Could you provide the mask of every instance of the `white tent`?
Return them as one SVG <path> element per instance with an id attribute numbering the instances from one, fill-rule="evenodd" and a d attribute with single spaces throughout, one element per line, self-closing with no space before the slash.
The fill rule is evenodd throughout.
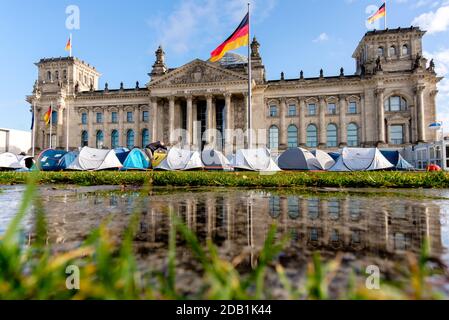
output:
<path id="1" fill-rule="evenodd" d="M 201 156 L 199 152 L 184 149 L 175 148 L 171 148 L 166 157 L 154 170 L 177 171 L 182 171 L 203 169 L 204 166 L 201 160 Z"/>
<path id="2" fill-rule="evenodd" d="M 107 170 L 118 169 L 122 168 L 122 165 L 115 153 L 114 150 L 107 150 L 95 149 L 87 147 L 84 147 L 77 158 L 66 170 L 89 171 L 94 171 Z"/>
<path id="3" fill-rule="evenodd" d="M 283 170 L 324 170 L 325 168 L 315 156 L 309 151 L 305 149 L 299 148 L 291 148 L 278 157 L 277 162 L 278 166 Z"/>
<path id="4" fill-rule="evenodd" d="M 370 148 L 366 149 L 360 148 L 344 148 L 339 158 L 336 163 L 329 171 L 339 172 L 362 171 L 368 171 L 383 170 L 390 169 L 394 167 L 382 154 L 379 149 L 375 148 Z"/>
<path id="5" fill-rule="evenodd" d="M 27 169 L 26 162 L 26 160 L 31 158 L 32 157 L 18 156 L 17 155 L 10 153 L 2 153 L 4 154 L 0 154 L 0 170 L 12 170 Z"/>
<path id="6" fill-rule="evenodd" d="M 241 170 L 253 171 L 264 172 L 276 172 L 281 170 L 274 161 L 271 157 L 270 152 L 266 149 L 243 149 L 237 151 L 236 155 L 232 159 L 232 165 L 234 169 Z"/>
<path id="7" fill-rule="evenodd" d="M 321 150 L 317 150 L 319 149 L 312 151 L 312 153 L 316 158 L 319 163 L 324 170 L 328 170 L 335 165 L 335 160 L 327 153 Z"/>
<path id="8" fill-rule="evenodd" d="M 223 155 L 223 153 L 217 150 L 213 149 L 204 149 L 201 155 L 202 161 L 205 167 L 205 169 L 210 170 L 221 170 L 228 171 L 232 170 L 231 162 Z"/>

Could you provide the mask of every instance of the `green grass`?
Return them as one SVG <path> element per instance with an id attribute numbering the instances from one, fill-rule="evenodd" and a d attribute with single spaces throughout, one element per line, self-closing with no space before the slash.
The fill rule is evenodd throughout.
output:
<path id="1" fill-rule="evenodd" d="M 104 185 L 122 185 L 141 186 L 147 184 L 154 186 L 203 187 L 215 186 L 220 187 L 260 187 L 264 188 L 295 187 L 376 188 L 449 188 L 449 173 L 437 173 L 387 172 L 332 173 L 328 172 L 283 172 L 272 175 L 263 175 L 256 173 L 244 172 L 234 173 L 212 172 L 58 172 L 54 173 L 38 172 L 36 178 L 37 184 L 69 184 L 85 186 Z M 0 172 L 0 184 L 6 185 L 26 183 L 29 173 Z"/>

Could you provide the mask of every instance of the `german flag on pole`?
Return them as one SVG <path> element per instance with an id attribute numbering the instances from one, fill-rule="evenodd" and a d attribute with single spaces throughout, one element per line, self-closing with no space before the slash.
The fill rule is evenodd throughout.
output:
<path id="1" fill-rule="evenodd" d="M 371 16 L 368 20 L 369 23 L 372 23 L 376 21 L 381 18 L 386 17 L 386 3 L 384 3 L 375 14 Z"/>
<path id="2" fill-rule="evenodd" d="M 238 27 L 230 37 L 211 53 L 210 61 L 213 62 L 219 61 L 226 53 L 226 52 L 237 49 L 243 46 L 247 46 L 249 43 L 249 12 L 242 21 Z"/>
<path id="3" fill-rule="evenodd" d="M 49 125 L 51 120 L 52 111 L 52 107 L 50 106 L 48 110 L 45 114 L 44 117 L 44 121 L 46 125 Z"/>
<path id="4" fill-rule="evenodd" d="M 68 40 L 67 45 L 66 43 L 65 51 L 70 51 L 72 47 L 71 42 L 71 36 Z"/>

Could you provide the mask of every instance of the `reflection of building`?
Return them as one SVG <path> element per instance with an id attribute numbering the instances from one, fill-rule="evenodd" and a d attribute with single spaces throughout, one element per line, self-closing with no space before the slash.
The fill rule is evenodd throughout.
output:
<path id="1" fill-rule="evenodd" d="M 286 80 L 283 73 L 279 79 L 267 81 L 259 44 L 255 38 L 251 45 L 253 73 L 253 128 L 262 132 L 258 140 L 273 150 L 299 146 L 334 149 L 344 146 L 362 146 L 387 145 L 395 147 L 435 140 L 435 133 L 426 126 L 436 120 L 436 85 L 440 79 L 435 75 L 433 62 L 429 65 L 423 56 L 422 39 L 424 32 L 414 27 L 410 28 L 367 32 L 353 54 L 357 68 L 355 75 L 345 75 L 343 68 L 338 76 L 325 76 L 322 69 L 315 77 L 307 78 L 298 70 L 298 78 Z M 184 140 L 186 145 L 200 147 L 205 143 L 201 138 L 207 129 L 216 129 L 222 134 L 227 130 L 245 130 L 247 121 L 247 59 L 230 54 L 223 61 L 213 64 L 205 61 L 195 60 L 179 68 L 171 69 L 166 66 L 164 51 L 160 47 L 156 53 L 156 60 L 150 73 L 151 81 L 145 86 L 136 85 L 131 88 L 110 89 L 106 83 L 104 90 L 99 89 L 100 74 L 95 68 L 76 58 L 41 59 L 37 64 L 38 76 L 34 94 L 28 97 L 28 102 L 37 104 L 37 146 L 41 149 L 48 147 L 50 130 L 43 122 L 43 116 L 51 104 L 55 107 L 52 132 L 53 146 L 66 147 L 68 122 L 70 129 L 69 148 L 76 148 L 87 145 L 93 147 L 142 146 L 152 140 L 176 140 L 168 135 L 177 128 L 188 130 Z M 203 138 L 218 145 L 223 140 L 209 136 Z M 234 136 L 227 136 L 224 141 L 232 143 Z M 42 92 L 41 96 L 36 94 L 37 88 Z"/>

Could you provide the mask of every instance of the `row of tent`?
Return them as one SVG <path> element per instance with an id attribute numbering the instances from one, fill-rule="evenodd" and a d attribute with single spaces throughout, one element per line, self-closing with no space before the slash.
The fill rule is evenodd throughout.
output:
<path id="1" fill-rule="evenodd" d="M 7 153 L 0 155 L 0 170 L 26 170 L 34 168 L 43 171 L 61 171 L 65 170 L 84 171 L 119 170 L 146 170 L 150 169 L 168 171 L 211 170 L 229 171 L 234 170 L 266 172 L 275 172 L 283 170 L 298 171 L 328 171 L 341 172 L 387 170 L 414 170 L 413 166 L 408 163 L 397 151 L 381 151 L 376 148 L 367 149 L 357 148 L 345 148 L 339 153 L 327 153 L 320 150 L 310 151 L 300 148 L 289 149 L 274 160 L 269 150 L 265 149 L 244 149 L 227 158 L 219 150 L 207 149 L 202 152 L 176 148 L 171 148 L 168 152 L 157 150 L 143 150 L 136 148 L 132 150 L 122 148 L 111 150 L 102 150 L 85 147 L 78 151 L 46 150 L 40 154 L 34 165 L 32 157 L 18 156 Z"/>

